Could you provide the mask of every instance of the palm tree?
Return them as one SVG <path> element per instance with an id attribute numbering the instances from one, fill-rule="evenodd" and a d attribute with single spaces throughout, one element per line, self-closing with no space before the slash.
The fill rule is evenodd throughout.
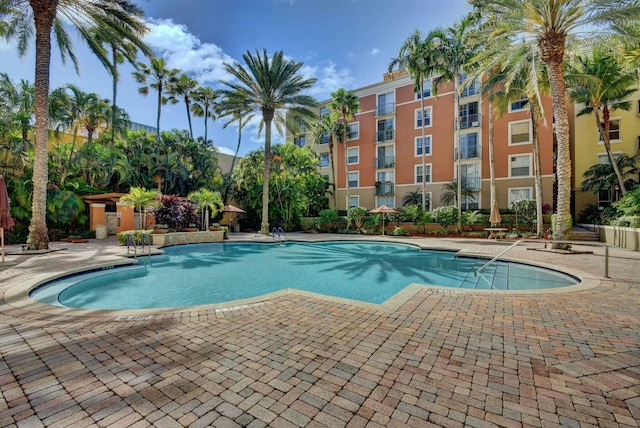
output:
<path id="1" fill-rule="evenodd" d="M 424 115 L 424 85 L 425 81 L 431 74 L 434 67 L 432 55 L 433 47 L 428 40 L 423 40 L 420 30 L 417 30 L 407 38 L 399 50 L 398 57 L 392 60 L 388 67 L 388 72 L 392 73 L 394 68 L 397 66 L 401 69 L 407 71 L 414 81 L 414 91 L 420 94 L 421 115 Z M 422 124 L 422 170 L 426 171 L 426 151 L 424 146 L 426 122 L 423 117 Z M 424 173 L 421 185 L 421 193 L 426 195 L 426 176 Z M 422 210 L 426 211 L 426 198 L 422 198 Z"/>
<path id="2" fill-rule="evenodd" d="M 469 0 L 475 10 L 491 28 L 487 33 L 488 41 L 501 40 L 525 41 L 537 44 L 541 60 L 546 64 L 552 99 L 555 134 L 557 142 L 556 168 L 558 193 L 555 238 L 562 239 L 569 233 L 570 221 L 571 177 L 571 165 L 569 133 L 569 121 L 566 96 L 566 85 L 563 68 L 565 64 L 567 41 L 579 31 L 587 29 L 591 30 L 593 40 L 597 40 L 598 30 L 610 31 L 615 29 L 616 23 L 637 21 L 640 15 L 636 0 L 621 0 L 614 2 L 594 0 Z M 493 45 L 501 49 L 501 44 Z"/>
<path id="3" fill-rule="evenodd" d="M 160 127 L 161 111 L 162 105 L 166 104 L 168 100 L 164 95 L 164 91 L 170 87 L 178 74 L 179 70 L 167 68 L 164 58 L 152 57 L 149 64 L 138 62 L 138 70 L 133 72 L 133 76 L 137 82 L 143 85 L 139 88 L 139 92 L 144 95 L 148 95 L 151 89 L 155 89 L 157 93 L 157 113 L 156 126 L 157 130 L 156 141 L 160 145 Z"/>
<path id="4" fill-rule="evenodd" d="M 12 115 L 12 120 L 20 125 L 23 147 L 28 143 L 28 134 L 32 127 L 35 104 L 35 87 L 23 78 L 18 84 L 14 84 L 7 73 L 0 73 L 0 97 L 2 100 L 2 108 L 6 111 L 11 111 Z"/>
<path id="5" fill-rule="evenodd" d="M 348 91 L 343 88 L 340 88 L 332 93 L 329 107 L 331 114 L 340 118 L 342 125 L 342 137 L 341 142 L 343 143 L 344 151 L 344 164 L 345 180 L 346 202 L 346 210 L 348 211 L 350 207 L 350 201 L 348 175 L 348 159 L 347 134 L 348 122 L 354 118 L 359 109 L 359 99 L 353 91 Z"/>
<path id="6" fill-rule="evenodd" d="M 312 138 L 315 144 L 321 144 L 325 136 L 328 137 L 329 159 L 329 165 L 331 172 L 331 177 L 335 189 L 337 179 L 334 162 L 334 137 L 338 139 L 341 143 L 344 134 L 343 130 L 344 124 L 337 121 L 336 117 L 330 114 L 325 114 L 312 124 L 311 130 Z M 333 191 L 334 207 L 337 208 L 337 195 L 335 191 Z"/>
<path id="7" fill-rule="evenodd" d="M 605 190 L 610 190 L 620 183 L 616 173 L 610 163 L 598 163 L 593 165 L 583 174 L 582 189 L 584 191 L 592 190 L 595 193 Z M 632 177 L 637 177 L 640 172 L 640 153 L 631 156 L 623 153 L 615 156 L 615 160 L 618 171 L 620 171 L 624 179 L 624 188 L 627 190 L 632 190 L 637 183 Z"/>
<path id="8" fill-rule="evenodd" d="M 265 161 L 262 203 L 262 212 L 261 233 L 269 234 L 269 181 L 271 161 L 271 125 L 277 112 L 282 110 L 291 112 L 295 117 L 310 118 L 313 114 L 309 107 L 315 106 L 316 102 L 312 97 L 301 93 L 312 87 L 316 80 L 312 78 L 308 79 L 298 74 L 303 64 L 285 58 L 283 51 L 278 51 L 270 58 L 265 48 L 261 56 L 257 50 L 254 56 L 249 50 L 243 56 L 247 68 L 237 62 L 231 64 L 225 63 L 225 70 L 236 78 L 239 82 L 222 82 L 227 88 L 221 92 L 231 99 L 243 99 L 248 111 L 262 114 L 262 121 L 265 131 L 264 163 Z"/>
<path id="9" fill-rule="evenodd" d="M 209 119 L 215 120 L 216 116 L 216 113 L 219 109 L 218 99 L 219 95 L 216 91 L 209 87 L 198 87 L 193 95 L 193 103 L 191 106 L 191 110 L 195 117 L 204 117 L 204 138 L 205 144 L 208 144 L 208 123 Z"/>
<path id="10" fill-rule="evenodd" d="M 148 29 L 142 20 L 142 12 L 140 8 L 128 0 L 95 0 L 90 2 L 78 0 L 56 1 L 31 1 L 0 0 L 0 19 L 10 24 L 5 26 L 4 36 L 10 39 L 18 39 L 19 55 L 25 55 L 30 40 L 35 36 L 35 153 L 34 157 L 32 214 L 27 243 L 27 249 L 47 249 L 49 242 L 46 223 L 46 196 L 48 177 L 48 107 L 51 48 L 51 37 L 53 32 L 64 61 L 68 55 L 78 70 L 77 60 L 73 52 L 70 37 L 66 30 L 68 24 L 77 29 L 80 35 L 86 40 L 90 38 L 89 28 L 100 27 L 106 33 L 118 34 L 121 39 L 130 41 L 137 46 L 143 46 L 142 38 Z M 90 48 L 103 64 L 109 64 L 104 51 L 89 43 Z M 65 23 L 58 17 L 64 15 Z"/>
<path id="11" fill-rule="evenodd" d="M 191 104 L 199 86 L 198 82 L 194 79 L 183 73 L 178 77 L 169 82 L 170 84 L 167 89 L 169 94 L 168 101 L 174 104 L 182 100 L 185 104 L 188 121 L 189 130 L 192 141 L 193 139 L 193 133 L 191 117 Z"/>
<path id="12" fill-rule="evenodd" d="M 474 45 L 471 41 L 469 34 L 475 23 L 475 15 L 468 14 L 452 27 L 434 30 L 428 34 L 427 39 L 434 48 L 434 72 L 440 75 L 434 79 L 434 93 L 436 93 L 439 86 L 444 83 L 454 82 L 454 145 L 457 155 L 457 177 L 454 181 L 458 186 L 456 201 L 459 213 L 461 213 L 462 193 L 461 166 L 459 113 L 461 85 L 461 79 L 464 75 L 466 66 L 474 56 Z M 461 215 L 459 215 L 459 227 L 461 227 Z"/>
<path id="13" fill-rule="evenodd" d="M 617 109 L 629 111 L 632 107 L 628 98 L 637 90 L 638 80 L 637 71 L 632 69 L 626 69 L 614 58 L 612 54 L 601 49 L 594 49 L 591 54 L 578 58 L 576 64 L 572 64 L 569 73 L 566 77 L 570 87 L 569 92 L 572 100 L 586 105 L 577 115 L 593 114 L 600 137 L 603 141 L 609 161 L 618 180 L 618 184 L 623 196 L 626 194 L 624 179 L 611 150 L 610 135 L 610 112 Z"/>
<path id="14" fill-rule="evenodd" d="M 404 206 L 417 205 L 426 206 L 425 199 L 429 199 L 421 197 L 424 193 L 419 189 L 416 189 L 416 191 L 409 192 L 403 197 L 402 201 L 402 205 Z"/>
<path id="15" fill-rule="evenodd" d="M 202 188 L 197 191 L 192 192 L 188 195 L 188 199 L 192 202 L 197 205 L 197 209 L 203 213 L 203 220 L 205 230 L 209 227 L 209 218 L 214 218 L 223 207 L 224 205 L 221 194 L 219 192 L 210 190 L 205 188 Z"/>
<path id="16" fill-rule="evenodd" d="M 458 194 L 464 197 L 468 197 L 471 201 L 475 201 L 476 197 L 476 189 L 473 188 L 463 179 L 461 183 L 456 180 L 442 185 L 442 192 L 440 200 L 443 205 L 455 205 L 459 207 L 460 205 L 458 202 Z"/>
<path id="17" fill-rule="evenodd" d="M 155 190 L 149 190 L 138 187 L 132 187 L 128 194 L 120 197 L 120 202 L 125 205 L 132 206 L 139 212 L 140 220 L 140 225 L 144 231 L 146 228 L 146 216 L 143 216 L 144 209 L 150 207 L 157 205 L 159 196 L 161 196 L 159 192 Z"/>

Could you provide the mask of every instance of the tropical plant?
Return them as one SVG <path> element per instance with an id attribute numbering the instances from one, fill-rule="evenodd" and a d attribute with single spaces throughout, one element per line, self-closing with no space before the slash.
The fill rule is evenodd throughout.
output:
<path id="1" fill-rule="evenodd" d="M 610 163 L 598 163 L 593 165 L 583 173 L 582 190 L 584 191 L 591 190 L 595 193 L 605 190 L 610 190 L 615 188 L 620 183 L 617 175 Z M 632 156 L 622 153 L 614 157 L 617 168 L 623 178 L 625 193 L 632 189 L 638 184 L 635 178 L 640 172 L 640 152 Z"/>
<path id="2" fill-rule="evenodd" d="M 343 127 L 344 129 L 344 123 L 338 121 L 335 115 L 328 114 L 324 114 L 312 124 L 311 129 L 312 139 L 315 145 L 323 144 L 325 137 L 328 138 L 329 158 L 329 165 L 331 172 L 331 180 L 333 181 L 334 191 L 336 186 L 337 177 L 334 162 L 334 138 L 341 142 L 344 136 Z M 337 192 L 333 191 L 333 206 L 337 208 Z"/>
<path id="3" fill-rule="evenodd" d="M 351 226 L 353 225 L 358 232 L 363 232 L 364 223 L 367 215 L 367 209 L 363 207 L 351 207 L 347 212 L 347 217 L 348 225 Z"/>
<path id="4" fill-rule="evenodd" d="M 462 183 L 459 184 L 457 180 L 448 183 L 442 184 L 442 192 L 440 200 L 443 205 L 453 205 L 457 207 L 461 206 L 457 202 L 457 195 L 460 193 L 462 197 L 466 197 L 472 201 L 476 201 L 477 190 L 471 187 L 467 181 L 463 178 Z"/>
<path id="5" fill-rule="evenodd" d="M 456 206 L 444 206 L 436 208 L 432 211 L 433 217 L 435 222 L 441 224 L 444 228 L 455 224 L 460 221 L 460 214 Z"/>
<path id="6" fill-rule="evenodd" d="M 283 51 L 278 51 L 270 58 L 265 48 L 261 55 L 257 50 L 254 56 L 249 50 L 243 56 L 246 67 L 236 61 L 232 64 L 225 63 L 225 70 L 238 80 L 238 82 L 223 82 L 227 89 L 222 90 L 222 94 L 232 100 L 242 100 L 242 111 L 251 112 L 248 117 L 260 113 L 262 117 L 261 125 L 265 131 L 265 140 L 264 153 L 271 154 L 271 126 L 278 111 L 289 111 L 294 117 L 309 118 L 314 115 L 309 108 L 316 105 L 316 101 L 311 97 L 302 93 L 311 88 L 317 79 L 305 78 L 298 74 L 303 64 L 285 58 Z M 264 173 L 262 199 L 262 212 L 261 233 L 269 234 L 269 184 L 271 165 L 271 158 L 268 154 L 264 159 Z"/>
<path id="7" fill-rule="evenodd" d="M 220 106 L 218 102 L 219 94 L 210 87 L 198 87 L 193 95 L 193 102 L 191 105 L 191 110 L 195 117 L 204 117 L 204 138 L 205 144 L 208 144 L 208 123 L 209 119 L 215 120 L 216 114 L 219 110 Z"/>
<path id="8" fill-rule="evenodd" d="M 167 89 L 169 94 L 168 101 L 174 104 L 178 103 L 180 100 L 184 101 L 187 115 L 190 136 L 193 140 L 193 131 L 191 117 L 191 108 L 193 100 L 197 95 L 196 95 L 199 85 L 197 81 L 186 74 L 182 73 L 180 76 L 170 81 Z"/>
<path id="9" fill-rule="evenodd" d="M 197 224 L 199 220 L 195 205 L 174 195 L 166 195 L 158 198 L 158 204 L 152 207 L 149 211 L 155 215 L 156 223 L 166 225 L 172 230 L 179 230 L 188 227 L 192 224 Z"/>
<path id="10" fill-rule="evenodd" d="M 218 192 L 203 188 L 199 189 L 199 190 L 192 192 L 188 195 L 188 199 L 196 205 L 197 211 L 203 214 L 202 222 L 204 230 L 209 227 L 209 218 L 214 218 L 223 207 L 224 205 L 221 194 Z"/>
<path id="11" fill-rule="evenodd" d="M 8 39 L 18 39 L 18 47 L 20 55 L 25 55 L 31 39 L 35 36 L 35 147 L 33 174 L 33 192 L 32 215 L 27 242 L 28 249 L 48 249 L 48 240 L 46 217 L 46 197 L 48 174 L 48 120 L 49 72 L 51 52 L 51 37 L 53 32 L 64 61 L 68 55 L 78 70 L 77 60 L 73 52 L 71 40 L 67 31 L 68 25 L 62 22 L 61 15 L 86 40 L 90 38 L 89 28 L 98 27 L 104 32 L 117 34 L 123 40 L 129 40 L 137 46 L 143 46 L 142 37 L 148 29 L 142 20 L 142 13 L 140 8 L 128 0 L 95 0 L 90 2 L 77 0 L 55 2 L 0 0 L 0 19 L 8 23 L 1 34 Z M 109 64 L 104 51 L 89 41 L 89 46 L 104 65 Z"/>
<path id="12" fill-rule="evenodd" d="M 132 187 L 129 192 L 129 193 L 120 197 L 120 202 L 125 205 L 132 206 L 139 212 L 140 220 L 140 224 L 143 230 L 146 229 L 146 215 L 143 215 L 145 211 L 145 208 L 150 208 L 156 206 L 158 203 L 158 198 L 160 197 L 160 193 L 155 190 L 149 190 L 137 187 Z"/>
<path id="13" fill-rule="evenodd" d="M 32 122 L 33 122 L 35 106 L 35 87 L 27 81 L 23 79 L 18 83 L 12 82 L 8 74 L 4 73 L 0 73 L 0 105 L 3 111 L 11 113 L 11 121 L 19 126 L 23 147 L 28 144 L 29 134 L 33 127 Z"/>
<path id="14" fill-rule="evenodd" d="M 338 213 L 333 209 L 325 209 L 319 212 L 319 216 L 318 223 L 320 230 L 325 231 L 329 231 L 333 229 L 338 219 Z"/>
<path id="15" fill-rule="evenodd" d="M 175 80 L 179 70 L 167 68 L 164 58 L 151 57 L 149 64 L 139 62 L 137 66 L 137 70 L 133 72 L 134 79 L 142 85 L 138 90 L 141 94 L 147 96 L 152 88 L 157 92 L 157 104 L 156 127 L 157 131 L 156 140 L 159 144 L 161 138 L 160 134 L 161 130 L 160 125 L 162 105 L 168 103 L 168 98 L 164 95 L 169 89 Z"/>
<path id="16" fill-rule="evenodd" d="M 348 91 L 343 88 L 340 88 L 331 94 L 331 100 L 328 106 L 332 115 L 336 118 L 340 118 L 342 125 L 342 137 L 340 141 L 343 143 L 344 151 L 344 169 L 345 177 L 346 209 L 350 209 L 350 200 L 348 178 L 348 155 L 347 134 L 348 122 L 354 119 L 359 109 L 359 99 L 353 91 Z"/>
<path id="17" fill-rule="evenodd" d="M 606 2 L 598 0 L 469 0 L 475 12 L 487 25 L 486 35 L 489 49 L 503 49 L 503 43 L 490 43 L 496 40 L 526 41 L 537 45 L 541 60 L 546 64 L 552 99 L 555 135 L 557 142 L 556 168 L 557 180 L 557 226 L 554 232 L 554 238 L 564 239 L 570 231 L 571 167 L 568 112 L 566 96 L 566 84 L 564 75 L 567 41 L 577 33 L 586 29 L 591 30 L 591 40 L 597 40 L 602 31 L 615 31 L 618 24 L 637 21 L 640 16 L 640 11 L 635 0 L 622 0 L 614 2 Z"/>
<path id="18" fill-rule="evenodd" d="M 427 207 L 426 208 L 427 211 L 430 206 L 430 199 L 428 195 L 423 202 L 423 196 L 422 190 L 418 189 L 415 191 L 411 191 L 404 195 L 402 201 L 402 205 L 405 206 L 418 205 Z M 426 209 L 422 207 L 423 211 Z"/>
<path id="19" fill-rule="evenodd" d="M 615 59 L 613 54 L 601 48 L 596 48 L 588 55 L 579 57 L 575 64 L 571 64 L 569 73 L 566 77 L 569 85 L 569 92 L 572 100 L 580 103 L 584 103 L 585 107 L 578 112 L 578 116 L 592 113 L 597 127 L 600 138 L 603 142 L 611 166 L 617 178 L 618 184 L 623 197 L 626 193 L 625 181 L 611 149 L 610 134 L 610 113 L 618 109 L 627 111 L 631 109 L 630 95 L 637 91 L 638 81 L 637 70 L 626 69 Z"/>

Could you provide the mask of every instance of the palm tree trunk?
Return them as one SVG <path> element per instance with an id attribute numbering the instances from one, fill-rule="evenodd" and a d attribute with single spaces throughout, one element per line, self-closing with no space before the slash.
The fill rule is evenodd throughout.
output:
<path id="1" fill-rule="evenodd" d="M 422 121 L 421 125 L 422 151 L 422 169 L 421 192 L 421 207 L 423 212 L 426 211 L 426 158 L 425 135 L 425 125 L 424 104 L 424 80 L 422 78 L 420 86 L 421 111 Z"/>
<path id="2" fill-rule="evenodd" d="M 268 112 L 263 112 L 263 116 L 265 124 L 265 134 L 264 173 L 264 177 L 262 201 L 263 204 L 262 211 L 261 234 L 269 234 L 269 183 L 271 164 L 271 124 L 274 112 Z"/>
<path id="3" fill-rule="evenodd" d="M 111 143 L 113 147 L 115 144 L 115 138 L 117 114 L 117 103 L 116 105 L 117 89 L 118 76 L 117 69 L 117 50 L 115 44 L 111 44 L 112 52 L 112 59 L 114 70 L 112 78 L 112 98 L 111 121 L 111 132 L 112 130 Z"/>
<path id="4" fill-rule="evenodd" d="M 350 196 L 348 174 L 348 152 L 346 136 L 346 116 L 344 111 L 342 112 L 343 128 L 343 137 L 342 141 L 344 146 L 344 162 L 345 180 L 346 202 L 346 210 L 348 214 L 350 207 Z"/>
<path id="5" fill-rule="evenodd" d="M 205 106 L 204 117 L 204 141 L 205 145 L 207 145 L 208 129 L 208 122 L 209 110 L 208 106 Z M 193 134 L 192 137 L 193 139 Z"/>
<path id="6" fill-rule="evenodd" d="M 496 187 L 495 166 L 494 143 L 493 111 L 493 104 L 490 100 L 488 103 L 488 120 L 489 158 L 490 180 L 490 196 L 491 208 L 496 198 Z"/>
<path id="7" fill-rule="evenodd" d="M 48 179 L 48 104 L 51 44 L 51 30 L 56 11 L 56 3 L 30 0 L 30 4 L 33 10 L 36 32 L 35 79 L 35 104 L 36 122 L 34 163 L 32 180 L 33 184 L 32 214 L 27 241 L 27 248 L 31 250 L 39 250 L 48 249 L 48 236 L 46 222 L 46 194 Z"/>
<path id="8" fill-rule="evenodd" d="M 160 143 L 160 121 L 161 117 L 162 95 L 162 85 L 160 82 L 158 86 L 157 115 L 156 125 L 157 133 L 156 140 L 158 147 Z"/>
<path id="9" fill-rule="evenodd" d="M 332 174 L 331 178 L 334 183 L 334 190 L 333 195 L 334 209 L 338 210 L 337 203 L 337 180 L 335 168 L 334 157 L 334 146 L 333 137 L 331 132 L 329 132 L 329 151 L 330 155 L 329 159 L 331 172 Z"/>
<path id="10" fill-rule="evenodd" d="M 191 119 L 190 110 L 189 109 L 190 105 L 189 101 L 185 99 L 186 110 L 187 112 L 188 123 L 191 139 L 193 140 L 194 136 L 193 138 L 192 122 Z M 206 117 L 205 115 L 205 119 L 206 121 Z"/>
<path id="11" fill-rule="evenodd" d="M 462 212 L 461 208 L 462 204 L 461 200 L 462 198 L 462 188 L 461 165 L 460 135 L 459 104 L 459 76 L 457 73 L 454 77 L 454 128 L 455 126 L 454 135 L 454 146 L 456 151 L 457 185 L 456 199 L 458 212 L 458 228 L 462 229 Z"/>
<path id="12" fill-rule="evenodd" d="M 593 109 L 593 111 L 597 126 L 599 131 L 602 136 L 608 158 L 616 176 L 620 190 L 623 196 L 626 194 L 626 190 L 623 176 L 622 175 L 617 162 L 611 150 L 610 137 L 610 122 L 609 124 L 610 117 L 608 108 L 603 108 L 603 118 L 601 122 L 598 109 Z"/>
<path id="13" fill-rule="evenodd" d="M 544 236 L 542 205 L 543 198 L 542 179 L 540 149 L 538 134 L 538 123 L 539 113 L 537 109 L 537 99 L 530 99 L 529 101 L 532 124 L 533 155 L 535 188 L 536 210 L 537 226 L 536 233 L 539 238 Z"/>

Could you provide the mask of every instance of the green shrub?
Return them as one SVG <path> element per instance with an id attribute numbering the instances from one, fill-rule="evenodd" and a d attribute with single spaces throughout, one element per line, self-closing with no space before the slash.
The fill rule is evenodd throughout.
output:
<path id="1" fill-rule="evenodd" d="M 363 207 L 354 207 L 349 209 L 347 219 L 350 228 L 352 224 L 355 228 L 355 229 L 361 231 L 364 226 L 364 222 L 367 215 L 367 209 Z"/>
<path id="2" fill-rule="evenodd" d="M 408 236 L 409 234 L 408 230 L 403 227 L 395 227 L 395 228 L 392 233 L 393 236 Z"/>
<path id="3" fill-rule="evenodd" d="M 131 230 L 129 231 L 124 231 L 117 234 L 117 240 L 118 244 L 123 246 L 127 244 L 127 237 L 129 233 L 132 233 L 135 241 L 136 245 L 142 245 L 142 236 L 144 232 L 149 236 L 150 242 L 152 242 L 153 230 Z"/>
<path id="4" fill-rule="evenodd" d="M 317 231 L 318 229 L 318 219 L 314 217 L 303 217 L 300 221 L 300 226 L 302 231 Z"/>
<path id="5" fill-rule="evenodd" d="M 229 235 L 229 227 L 227 226 L 220 226 L 220 231 L 221 229 L 224 233 L 224 239 L 228 239 Z"/>
<path id="6" fill-rule="evenodd" d="M 331 209 L 326 209 L 319 212 L 318 225 L 321 231 L 328 231 L 334 229 L 335 225 L 338 220 L 338 215 L 336 211 Z"/>
<path id="7" fill-rule="evenodd" d="M 459 212 L 456 206 L 442 206 L 444 207 L 439 207 L 433 210 L 433 214 L 435 222 L 440 224 L 444 227 L 446 227 L 457 223 L 459 218 Z"/>
<path id="8" fill-rule="evenodd" d="M 622 216 L 617 218 L 610 221 L 610 225 L 614 226 L 627 227 L 636 228 L 640 228 L 640 215 L 633 216 Z"/>

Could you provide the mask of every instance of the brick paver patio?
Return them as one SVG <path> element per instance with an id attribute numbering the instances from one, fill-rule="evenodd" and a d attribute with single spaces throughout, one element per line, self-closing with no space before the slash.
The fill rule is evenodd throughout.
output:
<path id="1" fill-rule="evenodd" d="M 44 278 L 92 264 L 114 265 L 125 251 L 109 240 L 67 246 L 67 250 L 34 256 L 8 256 L 15 265 L 0 269 L 0 426 L 229 427 L 345 427 L 384 426 L 511 427 L 617 427 L 638 426 L 640 410 L 640 253 L 611 248 L 610 279 L 603 278 L 603 249 L 591 246 L 594 254 L 566 255 L 527 250 L 527 244 L 510 251 L 510 257 L 552 265 L 566 271 L 579 272 L 589 286 L 562 292 L 486 292 L 426 287 L 420 288 L 402 304 L 391 309 L 290 293 L 258 304 L 237 308 L 195 308 L 187 312 L 153 311 L 144 314 L 101 311 L 84 312 L 50 308 L 24 298 L 24 291 Z M 494 255 L 506 248 L 507 243 L 467 240 L 409 238 L 422 246 L 462 250 L 468 253 Z M 297 239 L 322 239 L 323 235 L 291 235 Z"/>

